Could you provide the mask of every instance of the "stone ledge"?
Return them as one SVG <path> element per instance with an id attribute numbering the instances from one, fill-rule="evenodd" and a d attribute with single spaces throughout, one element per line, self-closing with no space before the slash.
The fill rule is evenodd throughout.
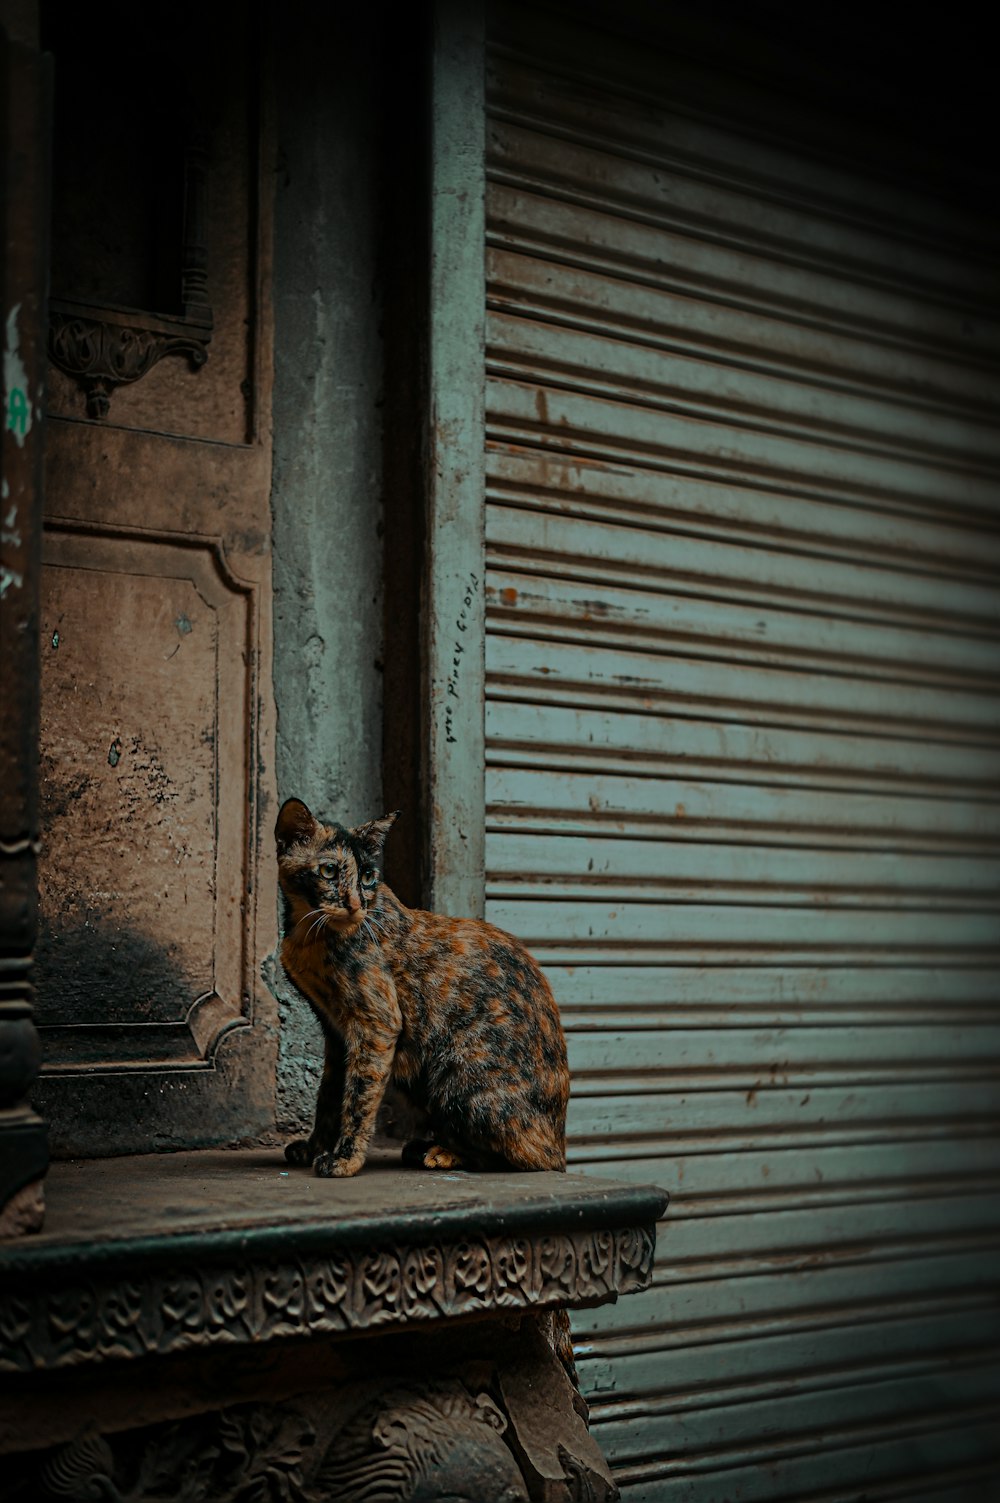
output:
<path id="1" fill-rule="evenodd" d="M 657 1221 L 667 1197 L 659 1190 L 555 1173 L 482 1175 L 403 1170 L 395 1153 L 377 1153 L 356 1180 L 324 1180 L 285 1166 L 279 1153 L 246 1149 L 55 1164 L 47 1181 L 49 1212 L 44 1233 L 0 1246 L 0 1372 L 28 1372 L 230 1344 L 256 1344 L 313 1334 L 340 1335 L 452 1318 L 546 1307 L 600 1304 L 649 1285 Z"/>

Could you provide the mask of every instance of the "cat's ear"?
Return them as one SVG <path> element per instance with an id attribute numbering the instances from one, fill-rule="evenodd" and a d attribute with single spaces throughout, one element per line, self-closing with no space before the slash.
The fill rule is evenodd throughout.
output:
<path id="1" fill-rule="evenodd" d="M 388 833 L 401 811 L 397 810 L 379 819 L 368 822 L 355 828 L 350 832 L 357 843 L 375 858 L 380 857 Z"/>
<path id="2" fill-rule="evenodd" d="M 278 855 L 283 855 L 292 845 L 311 838 L 317 831 L 317 822 L 307 806 L 300 799 L 292 798 L 285 801 L 280 810 L 276 822 L 275 833 Z"/>

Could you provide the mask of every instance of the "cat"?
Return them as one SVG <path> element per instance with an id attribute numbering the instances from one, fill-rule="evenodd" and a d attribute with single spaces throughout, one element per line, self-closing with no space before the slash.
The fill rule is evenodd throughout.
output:
<path id="1" fill-rule="evenodd" d="M 299 798 L 284 802 L 275 825 L 279 879 L 285 910 L 281 960 L 288 977 L 315 1010 L 327 1045 L 312 1134 L 287 1145 L 285 1159 L 325 1177 L 354 1176 L 364 1165 L 381 1099 L 390 1080 L 428 1115 L 433 1137 L 405 1145 L 403 1163 L 433 1169 L 565 1170 L 565 1126 L 569 1084 L 565 1038 L 550 987 L 533 959 L 517 939 L 480 920 L 451 918 L 405 907 L 381 878 L 384 843 L 399 811 L 350 829 L 319 822 Z"/>

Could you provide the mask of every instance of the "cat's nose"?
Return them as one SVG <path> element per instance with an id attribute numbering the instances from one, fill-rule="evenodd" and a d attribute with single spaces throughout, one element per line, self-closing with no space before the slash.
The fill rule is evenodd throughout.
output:
<path id="1" fill-rule="evenodd" d="M 356 913 L 360 911 L 362 906 L 360 898 L 355 892 L 348 895 L 345 906 L 348 912 L 352 913 Z"/>

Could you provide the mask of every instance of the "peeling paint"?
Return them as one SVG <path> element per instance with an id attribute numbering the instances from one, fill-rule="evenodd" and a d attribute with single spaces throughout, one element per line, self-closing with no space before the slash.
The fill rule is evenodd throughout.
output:
<path id="1" fill-rule="evenodd" d="M 3 520 L 3 526 L 0 530 L 0 544 L 8 545 L 20 549 L 22 541 L 20 531 L 16 528 L 17 514 L 17 507 L 14 503 Z M 4 563 L 0 567 L 0 598 L 3 598 L 12 586 L 19 589 L 23 586 L 23 575 Z"/>
<path id="2" fill-rule="evenodd" d="M 18 319 L 22 306 L 19 302 L 12 307 L 6 321 L 6 338 L 4 354 L 4 379 L 6 426 L 12 433 L 17 444 L 22 448 L 33 423 L 26 369 L 20 355 L 19 342 Z"/>

